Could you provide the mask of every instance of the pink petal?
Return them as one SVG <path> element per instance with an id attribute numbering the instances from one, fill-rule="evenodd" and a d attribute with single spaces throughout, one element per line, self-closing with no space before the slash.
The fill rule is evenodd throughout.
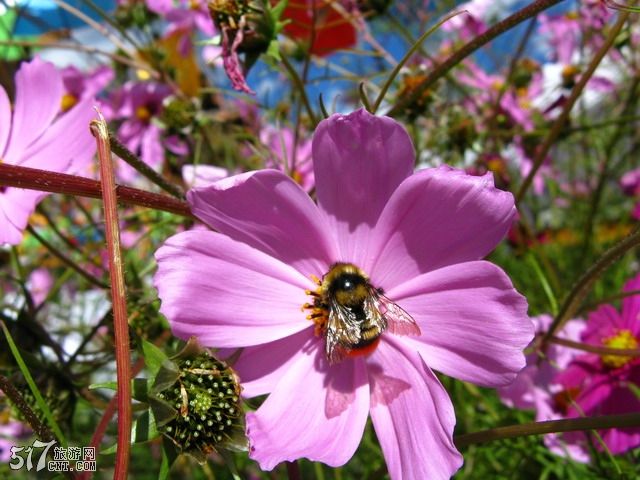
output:
<path id="1" fill-rule="evenodd" d="M 329 367 L 322 345 L 316 343 L 275 387 L 267 399 L 257 411 L 247 413 L 247 431 L 251 446 L 250 457 L 258 461 L 263 470 L 271 470 L 280 462 L 291 461 L 304 457 L 312 461 L 319 461 L 335 467 L 345 464 L 353 455 L 362 437 L 368 414 L 369 393 L 365 367 L 363 360 L 349 361 Z"/>
<path id="2" fill-rule="evenodd" d="M 9 162 L 13 164 L 23 164 L 20 160 L 24 152 L 30 144 L 44 133 L 60 110 L 62 96 L 64 91 L 61 75 L 53 64 L 41 60 L 36 56 L 31 62 L 22 64 L 15 77 L 16 87 L 13 126 L 8 148 L 5 154 Z"/>
<path id="3" fill-rule="evenodd" d="M 336 256 L 333 251 L 333 246 L 316 205 L 298 184 L 282 172 L 272 169 L 266 169 L 226 178 L 206 187 L 195 188 L 188 192 L 187 197 L 194 214 L 220 232 L 249 245 L 295 268 L 306 276 L 314 275 L 321 277 L 335 260 Z"/>
<path id="4" fill-rule="evenodd" d="M 96 113 L 92 106 L 94 102 L 90 99 L 86 99 L 78 104 L 71 110 L 59 118 L 48 128 L 44 134 L 40 137 L 23 152 L 23 165 L 33 168 L 45 169 L 65 173 L 76 173 L 85 167 L 93 160 L 96 149 L 96 139 L 90 134 L 89 125 L 92 119 L 96 118 Z"/>
<path id="5" fill-rule="evenodd" d="M 367 361 L 371 390 L 371 416 L 376 433 L 383 451 L 390 477 L 395 480 L 449 479 L 462 465 L 462 457 L 453 445 L 452 436 L 456 420 L 451 400 L 437 378 L 414 351 L 398 346 L 395 341 L 383 341 Z M 407 386 L 393 389 L 388 385 Z"/>
<path id="6" fill-rule="evenodd" d="M 9 187 L 5 192 L 0 193 L 0 245 L 5 244 L 17 245 L 22 242 L 23 232 L 26 227 L 30 216 L 35 210 L 35 205 L 47 194 L 40 192 Z"/>
<path id="7" fill-rule="evenodd" d="M 341 249 L 339 257 L 334 259 L 353 262 L 366 269 L 364 263 L 368 238 L 389 198 L 401 182 L 412 173 L 415 157 L 412 143 L 405 129 L 396 121 L 387 117 L 376 117 L 362 109 L 346 116 L 334 115 L 318 124 L 312 143 L 312 154 L 317 192 L 318 205 L 328 218 L 329 228 L 334 234 Z"/>
<path id="8" fill-rule="evenodd" d="M 422 332 L 421 337 L 402 337 L 412 348 L 417 349 L 429 367 L 456 378 L 485 386 L 502 386 L 511 382 L 526 363 L 523 351 L 534 337 L 534 325 L 527 315 L 527 301 L 514 288 L 508 277 L 499 267 L 483 260 L 454 265 L 421 275 L 387 292 L 388 296 L 410 314 L 417 322 Z"/>
<path id="9" fill-rule="evenodd" d="M 233 367 L 240 377 L 243 388 L 243 396 L 249 398 L 270 393 L 281 378 L 289 373 L 312 346 L 318 342 L 324 347 L 324 340 L 315 336 L 314 328 L 307 328 L 295 334 L 269 343 L 242 349 L 238 359 L 233 363 Z M 233 355 L 238 349 L 222 349 L 217 351 L 219 357 L 224 359 Z"/>
<path id="10" fill-rule="evenodd" d="M 0 161 L 3 161 L 4 153 L 11 130 L 12 118 L 12 113 L 11 104 L 4 88 L 0 87 Z"/>
<path id="11" fill-rule="evenodd" d="M 480 259 L 493 250 L 506 234 L 513 220 L 516 211 L 511 193 L 495 189 L 491 173 L 483 177 L 473 176 L 442 164 L 439 168 L 420 170 L 401 184 L 390 200 L 377 225 L 374 244 L 370 255 L 377 259 L 374 269 L 368 273 L 380 286 L 389 289 L 406 279 L 448 265 Z"/>
<path id="12" fill-rule="evenodd" d="M 208 231 L 198 230 L 186 232 L 173 236 L 155 253 L 159 268 L 154 280 L 162 302 L 161 312 L 168 318 L 175 336 L 185 339 L 194 334 L 205 345 L 213 347 L 240 347 L 267 343 L 313 327 L 300 307 L 310 299 L 304 290 L 314 288 L 313 282 L 289 266 L 257 250 L 223 235 Z"/>
<path id="13" fill-rule="evenodd" d="M 620 314 L 613 306 L 607 304 L 599 306 L 597 310 L 589 313 L 588 318 L 587 327 L 582 334 L 581 338 L 585 343 L 593 345 L 602 345 L 603 339 L 616 335 L 616 330 L 623 328 L 627 328 L 624 318 Z"/>

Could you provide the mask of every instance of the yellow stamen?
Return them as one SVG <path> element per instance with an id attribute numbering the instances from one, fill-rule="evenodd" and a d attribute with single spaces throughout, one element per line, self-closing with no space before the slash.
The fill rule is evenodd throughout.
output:
<path id="1" fill-rule="evenodd" d="M 616 329 L 616 334 L 610 337 L 604 338 L 602 341 L 606 347 L 614 349 L 636 349 L 638 346 L 638 340 L 632 334 L 630 330 L 622 330 Z M 634 357 L 630 356 L 616 355 L 602 355 L 602 364 L 609 368 L 618 368 L 622 367 L 632 360 Z"/>
<path id="2" fill-rule="evenodd" d="M 311 279 L 318 285 L 318 289 L 315 291 L 309 290 L 305 290 L 305 294 L 309 295 L 314 298 L 313 302 L 308 302 L 302 305 L 302 310 L 312 310 L 305 318 L 316 323 L 315 330 L 315 335 L 319 337 L 325 329 L 328 319 L 328 308 L 321 302 L 322 296 L 322 281 L 312 274 Z"/>

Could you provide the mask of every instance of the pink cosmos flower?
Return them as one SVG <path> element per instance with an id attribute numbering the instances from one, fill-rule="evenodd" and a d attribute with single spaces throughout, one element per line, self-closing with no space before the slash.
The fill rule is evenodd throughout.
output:
<path id="1" fill-rule="evenodd" d="M 182 167 L 182 177 L 184 182 L 189 188 L 194 187 L 202 187 L 213 183 L 223 178 L 228 177 L 230 173 L 228 169 L 222 167 L 210 165 L 197 165 L 187 164 Z"/>
<path id="2" fill-rule="evenodd" d="M 148 7 L 151 11 L 163 16 L 168 23 L 165 37 L 169 37 L 176 34 L 179 35 L 178 50 L 182 56 L 187 56 L 191 51 L 193 47 L 191 38 L 196 29 L 209 38 L 215 34 L 215 29 L 207 8 L 207 2 L 198 0 L 193 1 L 176 0 L 147 0 L 146 2 Z"/>
<path id="3" fill-rule="evenodd" d="M 102 93 L 105 88 L 112 82 L 115 77 L 115 72 L 108 66 L 104 65 L 98 67 L 91 71 L 86 73 L 78 69 L 74 66 L 69 66 L 62 70 L 61 73 L 65 89 L 65 94 L 62 101 L 63 111 L 67 111 L 81 100 L 89 97 L 93 98 Z M 98 102 L 101 113 L 109 120 L 111 116 L 107 116 L 110 110 L 110 106 L 104 103 L 104 99 Z"/>
<path id="4" fill-rule="evenodd" d="M 554 377 L 576 357 L 580 355 L 580 351 L 555 344 L 550 344 L 543 352 L 536 348 L 527 357 L 527 365 L 518 375 L 516 379 L 511 385 L 499 389 L 498 392 L 503 402 L 512 408 L 536 410 L 536 421 L 544 421 L 564 418 L 566 407 L 569 401 L 567 397 L 570 393 L 564 391 L 561 385 L 553 382 Z M 544 442 L 548 449 L 559 456 L 569 456 L 579 462 L 588 462 L 590 458 L 587 449 L 579 441 L 585 439 L 583 434 L 567 433 L 561 438 L 555 434 L 544 435 Z M 584 321 L 577 319 L 568 321 L 557 336 L 564 339 L 575 341 L 579 341 L 580 334 L 586 326 Z M 547 332 L 554 318 L 545 314 L 532 319 L 536 328 L 537 333 L 542 334 Z"/>
<path id="5" fill-rule="evenodd" d="M 507 385 L 525 365 L 523 349 L 533 337 L 532 323 L 526 315 L 527 303 L 500 268 L 482 260 L 506 234 L 515 214 L 512 194 L 494 189 L 492 176 L 475 177 L 446 166 L 413 173 L 415 154 L 408 134 L 396 121 L 360 110 L 346 116 L 334 115 L 319 124 L 312 145 L 317 205 L 297 183 L 282 172 L 271 168 L 226 178 L 210 186 L 191 190 L 187 195 L 193 212 L 217 231 L 187 231 L 170 238 L 156 254 L 159 269 L 154 280 L 174 334 L 183 339 L 195 334 L 205 345 L 223 347 L 222 354 L 243 348 L 234 366 L 242 380 L 246 398 L 271 393 L 257 411 L 246 414 L 252 456 L 264 470 L 303 457 L 333 466 L 343 465 L 354 455 L 370 414 L 392 479 L 449 478 L 463 463 L 451 440 L 455 419 L 452 402 L 431 369 L 484 386 Z M 372 285 L 412 316 L 422 332 L 421 336 L 402 336 L 385 331 L 371 353 L 347 357 L 330 365 L 326 351 L 325 333 L 306 317 L 318 285 L 312 277 L 322 278 L 336 262 L 348 262 L 365 271 Z"/>
<path id="6" fill-rule="evenodd" d="M 265 125 L 260 132 L 260 139 L 264 145 L 268 148 L 271 155 L 266 159 L 266 166 L 272 168 L 276 168 L 284 171 L 297 181 L 308 193 L 314 188 L 313 167 L 311 160 L 311 141 L 301 136 L 297 139 L 294 130 L 287 128 L 276 128 L 270 125 Z"/>
<path id="7" fill-rule="evenodd" d="M 627 172 L 622 176 L 620 180 L 620 184 L 625 194 L 626 195 L 640 197 L 640 168 Z M 632 217 L 640 220 L 640 202 L 638 202 L 632 212 Z"/>
<path id="8" fill-rule="evenodd" d="M 575 404 L 568 405 L 567 418 L 574 418 L 584 415 L 588 416 L 633 413 L 640 411 L 640 400 L 633 388 L 640 388 L 640 357 L 632 357 L 613 355 L 601 355 L 589 353 L 575 358 L 564 371 L 553 380 L 566 390 L 576 392 L 574 399 Z M 640 341 L 640 295 L 634 295 L 623 298 L 621 313 L 610 305 L 603 305 L 597 310 L 589 315 L 587 327 L 581 335 L 582 341 L 586 344 L 622 349 L 637 349 Z M 612 454 L 621 454 L 640 445 L 640 427 L 612 429 L 598 432 Z M 626 283 L 622 291 L 626 292 L 640 290 L 640 274 Z M 597 448 L 601 448 L 599 442 L 594 442 Z"/>
<path id="9" fill-rule="evenodd" d="M 139 155 L 143 161 L 154 168 L 158 168 L 165 159 L 165 147 L 178 155 L 183 155 L 187 153 L 187 147 L 175 136 L 165 136 L 166 129 L 160 122 L 159 118 L 164 109 L 163 102 L 173 91 L 166 85 L 152 81 L 138 82 L 130 81 L 113 94 L 115 107 L 114 118 L 119 119 L 124 119 L 118 130 L 118 138 L 130 150 Z M 127 165 L 123 165 L 118 172 L 119 176 L 125 181 L 130 182 L 135 178 L 135 171 Z"/>
<path id="10" fill-rule="evenodd" d="M 22 65 L 16 75 L 16 95 L 13 112 L 10 100 L 4 89 L 0 87 L 0 163 L 4 163 L 65 173 L 75 173 L 92 161 L 96 148 L 95 140 L 91 135 L 88 128 L 90 121 L 95 117 L 94 100 L 90 98 L 83 99 L 67 112 L 60 115 L 64 89 L 62 76 L 53 64 L 44 62 L 37 57 L 31 61 Z M 0 244 L 19 244 L 22 240 L 22 233 L 36 205 L 48 193 L 14 188 L 0 187 Z"/>
<path id="11" fill-rule="evenodd" d="M 472 0 L 459 5 L 455 10 L 462 13 L 450 19 L 441 26 L 442 30 L 449 32 L 456 32 L 462 40 L 466 41 L 487 31 L 487 19 L 490 10 L 494 2 L 487 0 Z"/>

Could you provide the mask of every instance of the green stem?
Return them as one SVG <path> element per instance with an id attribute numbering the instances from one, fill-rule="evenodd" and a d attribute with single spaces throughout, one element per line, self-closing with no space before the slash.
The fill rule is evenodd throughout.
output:
<path id="1" fill-rule="evenodd" d="M 465 446 L 499 440 L 535 435 L 564 432 L 634 427 L 640 427 L 640 413 L 627 414 L 554 420 L 502 427 L 458 436 L 453 440 L 457 448 Z"/>
<path id="2" fill-rule="evenodd" d="M 450 19 L 462 13 L 463 12 L 455 12 L 445 17 L 421 36 L 411 47 L 398 64 L 397 64 L 384 84 L 373 106 L 373 109 L 367 108 L 367 110 L 374 114 L 381 104 L 386 93 L 401 70 L 415 52 L 421 45 L 424 40 L 425 40 L 443 24 Z M 391 112 L 387 115 L 391 116 Z M 417 96 L 416 98 L 413 100 L 417 100 Z"/>
<path id="3" fill-rule="evenodd" d="M 590 63 L 587 69 L 573 89 L 571 95 L 560 114 L 554 123 L 549 134 L 546 138 L 544 142 L 537 151 L 533 163 L 533 167 L 523 182 L 515 196 L 516 205 L 520 203 L 531 184 L 535 175 L 543 163 L 552 146 L 560 134 L 569 117 L 571 111 L 575 103 L 581 95 L 587 83 L 606 54 L 613 44 L 629 15 L 629 13 L 622 13 L 611 30 L 605 42 L 596 54 Z"/>
<path id="4" fill-rule="evenodd" d="M 106 289 L 108 286 L 83 269 L 58 249 L 50 243 L 35 230 L 31 225 L 27 225 L 27 231 L 53 255 L 84 278 L 91 284 L 101 289 Z"/>
<path id="5" fill-rule="evenodd" d="M 300 94 L 302 102 L 313 125 L 317 125 L 318 121 L 316 116 L 312 108 L 308 97 L 305 88 L 304 83 L 293 66 L 284 55 L 281 55 L 283 64 L 285 68 L 291 77 L 294 83 Z"/>
<path id="6" fill-rule="evenodd" d="M 130 458 L 132 417 L 130 345 L 123 261 L 120 248 L 120 236 L 114 166 L 110 149 L 108 127 L 103 117 L 99 114 L 100 120 L 95 120 L 91 122 L 90 128 L 97 141 L 104 207 L 105 223 L 113 308 L 116 363 L 118 389 L 117 393 L 118 411 L 117 444 L 115 471 L 114 478 L 118 480 L 127 480 Z"/>
<path id="7" fill-rule="evenodd" d="M 579 308 L 581 303 L 587 294 L 592 285 L 602 272 L 607 268 L 618 258 L 636 246 L 640 245 L 640 228 L 635 231 L 607 252 L 589 269 L 580 278 L 576 283 L 565 299 L 554 321 L 550 327 L 543 340 L 544 343 L 548 342 L 554 333 L 561 328 L 563 324 L 571 318 Z"/>

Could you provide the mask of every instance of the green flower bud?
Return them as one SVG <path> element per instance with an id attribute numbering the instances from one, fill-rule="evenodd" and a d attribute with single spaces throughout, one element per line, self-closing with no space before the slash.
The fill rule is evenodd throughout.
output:
<path id="1" fill-rule="evenodd" d="M 234 371 L 203 347 L 195 337 L 191 337 L 182 351 L 163 363 L 151 389 L 149 399 L 155 417 L 158 430 L 173 441 L 180 452 L 195 457 L 202 465 L 211 453 L 222 448 L 238 451 L 248 451 L 248 441 L 245 435 L 244 415 L 240 397 L 241 389 L 238 378 Z"/>

